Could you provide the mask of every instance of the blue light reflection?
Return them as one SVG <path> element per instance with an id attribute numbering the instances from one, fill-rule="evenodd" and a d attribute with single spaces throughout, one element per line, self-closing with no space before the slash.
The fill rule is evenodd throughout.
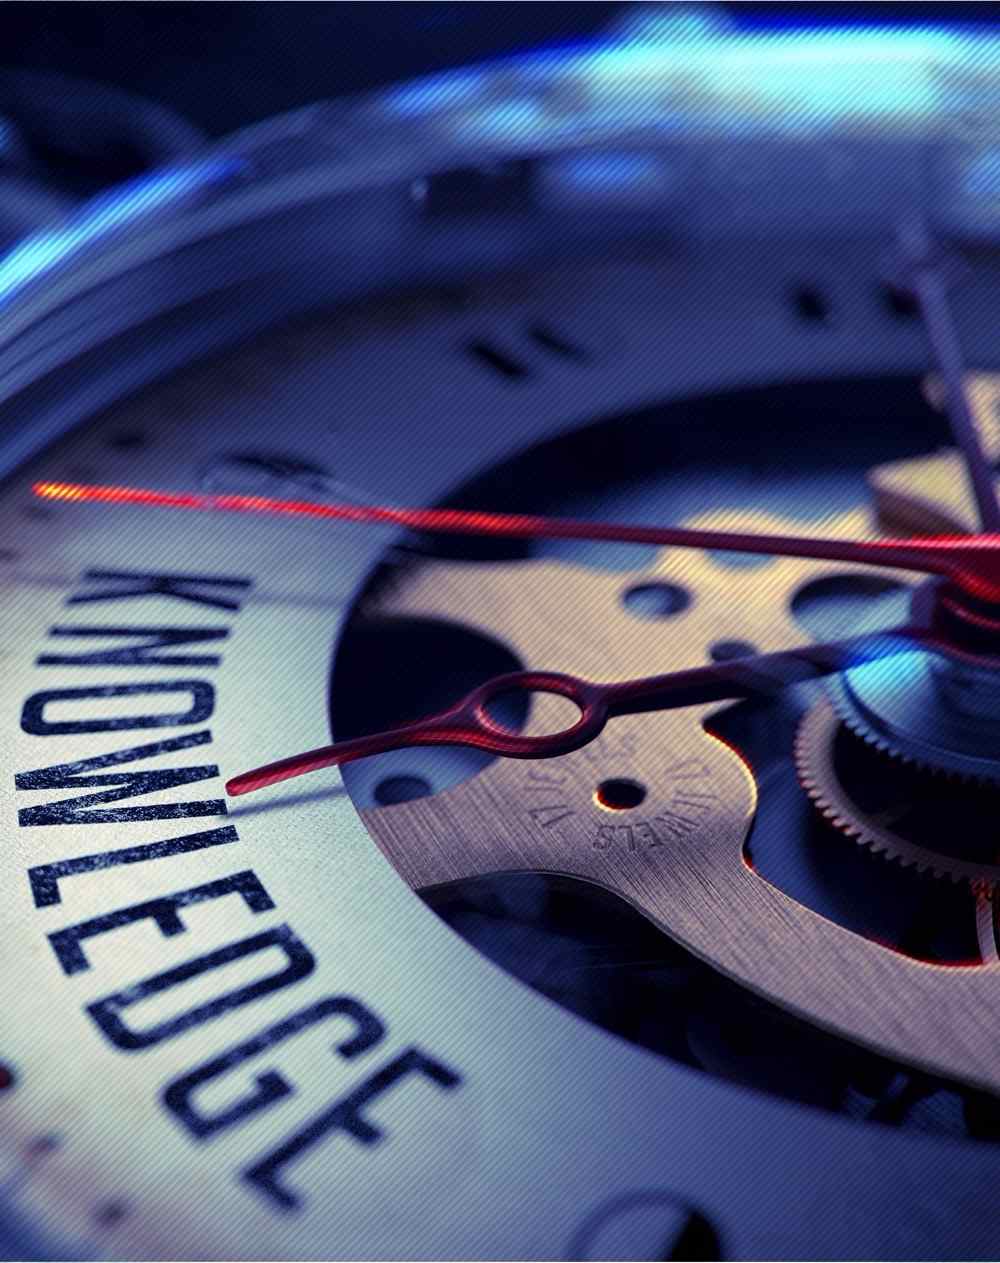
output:
<path id="1" fill-rule="evenodd" d="M 89 201 L 67 220 L 53 228 L 33 234 L 22 241 L 0 260 L 0 303 L 8 300 L 39 276 L 48 272 L 86 247 L 154 211 L 177 206 L 193 195 L 228 180 L 243 170 L 244 164 L 231 158 L 198 162 L 182 167 L 164 169 L 121 185 Z"/>
<path id="2" fill-rule="evenodd" d="M 775 31 L 717 31 L 707 23 L 703 32 L 689 26 L 681 36 L 549 49 L 440 75 L 384 92 L 376 108 L 387 119 L 422 118 L 456 140 L 468 142 L 517 133 L 545 141 L 547 131 L 557 133 L 572 121 L 599 129 L 628 117 L 635 126 L 679 126 L 695 133 L 709 121 L 791 131 L 860 120 L 870 124 L 914 126 L 939 121 L 951 70 L 961 70 L 964 92 L 989 89 L 1000 76 L 1000 38 L 971 29 L 940 27 L 780 28 Z"/>

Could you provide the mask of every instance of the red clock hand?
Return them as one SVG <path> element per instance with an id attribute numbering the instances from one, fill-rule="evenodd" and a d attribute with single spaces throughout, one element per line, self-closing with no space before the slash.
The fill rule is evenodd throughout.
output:
<path id="1" fill-rule="evenodd" d="M 922 649 L 941 650 L 946 647 L 938 637 L 920 627 L 907 626 L 830 643 L 818 644 L 610 684 L 599 684 L 561 673 L 527 670 L 495 677 L 441 714 L 383 733 L 337 743 L 266 765 L 230 779 L 225 790 L 236 797 L 312 771 L 401 748 L 442 744 L 467 746 L 500 756 L 516 758 L 547 758 L 569 753 L 596 738 L 611 717 L 688 706 L 701 703 L 769 695 L 789 686 L 885 657 Z M 510 692 L 551 693 L 568 698 L 579 708 L 579 718 L 563 731 L 537 736 L 517 734 L 490 719 L 489 702 Z"/>
<path id="2" fill-rule="evenodd" d="M 964 593 L 984 601 L 1000 601 L 1000 533 L 950 537 L 862 541 L 597 522 L 566 518 L 443 509 L 401 508 L 277 499 L 240 495 L 160 492 L 152 489 L 38 481 L 32 489 L 41 498 L 77 502 L 132 504 L 182 509 L 286 515 L 332 521 L 382 523 L 428 532 L 482 535 L 524 539 L 567 539 L 623 542 L 795 557 L 896 568 L 944 576 Z"/>

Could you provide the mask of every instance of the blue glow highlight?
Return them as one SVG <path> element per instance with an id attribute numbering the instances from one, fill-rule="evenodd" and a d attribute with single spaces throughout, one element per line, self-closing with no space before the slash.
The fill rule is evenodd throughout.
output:
<path id="1" fill-rule="evenodd" d="M 232 159 L 195 163 L 184 167 L 164 169 L 119 186 L 91 200 L 59 226 L 27 237 L 0 260 L 0 302 L 6 301 L 37 277 L 50 271 L 85 248 L 155 211 L 178 205 L 193 195 L 228 180 L 243 169 L 243 164 Z"/>
<path id="2" fill-rule="evenodd" d="M 654 110 L 693 115 L 709 113 L 795 129 L 854 116 L 905 116 L 929 118 L 938 107 L 940 90 L 932 72 L 955 55 L 958 44 L 952 35 L 940 32 L 890 33 L 873 31 L 815 35 L 691 39 L 673 46 L 610 47 L 584 55 L 579 64 L 581 83 L 597 105 L 602 97 L 620 107 L 631 99 L 637 107 L 645 97 Z"/>
<path id="3" fill-rule="evenodd" d="M 421 121 L 442 139 L 472 144 L 527 135 L 541 144 L 578 131 L 592 133 L 627 123 L 637 128 L 673 129 L 695 135 L 704 130 L 799 132 L 833 126 L 926 129 L 947 125 L 951 72 L 958 69 L 963 94 L 981 92 L 993 97 L 1000 75 L 1000 37 L 972 28 L 936 26 L 905 28 L 882 26 L 836 27 L 722 28 L 692 20 L 672 27 L 669 22 L 653 37 L 630 38 L 628 31 L 613 42 L 550 49 L 441 75 L 388 91 L 377 100 L 374 110 L 384 119 Z"/>
<path id="4" fill-rule="evenodd" d="M 575 191 L 588 197 L 613 190 L 616 196 L 629 189 L 637 193 L 661 191 L 670 174 L 663 161 L 655 155 L 638 153 L 581 153 L 569 155 L 552 163 L 551 178 L 558 177 L 558 186 L 567 191 Z"/>
<path id="5" fill-rule="evenodd" d="M 929 655 L 911 642 L 886 636 L 885 641 L 886 648 L 892 650 L 891 654 L 872 662 L 863 662 L 849 668 L 847 672 L 848 679 L 853 687 L 863 689 L 866 696 L 898 693 L 905 694 L 919 683 L 926 673 Z"/>
<path id="6" fill-rule="evenodd" d="M 420 117 L 430 112 L 468 104 L 474 101 L 482 86 L 487 70 L 476 67 L 469 70 L 456 71 L 421 79 L 386 90 L 381 99 L 383 105 L 391 114 L 406 118 Z"/>
<path id="7" fill-rule="evenodd" d="M 467 132 L 481 140 L 494 139 L 516 144 L 535 135 L 545 126 L 546 118 L 543 103 L 528 97 L 521 97 L 497 104 L 459 121 L 458 128 L 460 133 Z"/>
<path id="8" fill-rule="evenodd" d="M 681 182 L 683 167 L 657 153 L 630 151 L 570 151 L 553 155 L 539 172 L 536 193 L 544 203 L 559 206 L 583 205 L 595 208 L 662 208 Z"/>
<path id="9" fill-rule="evenodd" d="M 764 74 L 782 67 L 841 68 L 848 70 L 867 65 L 925 64 L 955 50 L 959 42 L 953 32 L 938 30 L 899 32 L 874 29 L 862 32 L 800 32 L 770 36 L 707 36 L 703 39 L 687 39 L 675 45 L 613 45 L 581 56 L 585 73 L 639 74 L 696 68 L 724 71 L 737 67 Z"/>

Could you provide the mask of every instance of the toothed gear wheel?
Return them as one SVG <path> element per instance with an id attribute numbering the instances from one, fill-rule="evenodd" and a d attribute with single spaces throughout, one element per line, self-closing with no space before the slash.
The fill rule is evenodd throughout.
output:
<path id="1" fill-rule="evenodd" d="M 1000 789 L 995 782 L 973 781 L 956 774 L 944 775 L 897 756 L 868 735 L 845 723 L 829 700 L 821 700 L 808 711 L 801 722 L 795 744 L 796 769 L 803 788 L 829 823 L 860 844 L 919 871 L 968 883 L 979 891 L 1000 887 L 1000 845 L 996 838 L 996 821 L 1000 806 Z"/>
<path id="2" fill-rule="evenodd" d="M 827 693 L 838 718 L 857 736 L 881 753 L 928 772 L 944 773 L 970 781 L 1000 782 L 1000 682 L 980 668 L 964 668 L 926 653 L 912 653 L 854 668 L 828 680 Z"/>

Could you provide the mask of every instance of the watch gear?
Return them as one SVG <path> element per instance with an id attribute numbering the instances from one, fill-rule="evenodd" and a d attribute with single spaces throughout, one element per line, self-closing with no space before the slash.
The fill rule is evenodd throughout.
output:
<path id="1" fill-rule="evenodd" d="M 843 722 L 835 706 L 825 698 L 812 705 L 801 721 L 795 743 L 795 761 L 800 782 L 821 814 L 837 829 L 861 845 L 920 872 L 969 883 L 976 889 L 992 889 L 1000 883 L 1000 849 L 996 841 L 996 821 L 1000 806 L 1000 790 L 994 782 L 974 783 L 958 775 L 944 776 L 893 755 L 874 740 Z"/>
<path id="2" fill-rule="evenodd" d="M 917 651 L 853 668 L 829 679 L 825 686 L 832 705 L 840 720 L 863 740 L 889 756 L 931 772 L 940 772 L 966 780 L 1000 782 L 1000 672 L 992 667 L 944 658 L 932 653 Z"/>

